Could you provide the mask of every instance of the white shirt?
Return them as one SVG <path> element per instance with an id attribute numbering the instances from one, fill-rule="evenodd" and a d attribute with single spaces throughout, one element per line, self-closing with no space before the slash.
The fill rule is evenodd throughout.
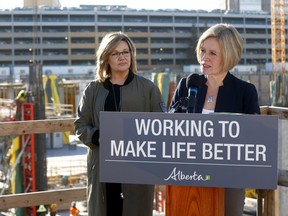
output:
<path id="1" fill-rule="evenodd" d="M 214 110 L 206 109 L 202 109 L 202 114 L 207 114 L 214 113 Z"/>

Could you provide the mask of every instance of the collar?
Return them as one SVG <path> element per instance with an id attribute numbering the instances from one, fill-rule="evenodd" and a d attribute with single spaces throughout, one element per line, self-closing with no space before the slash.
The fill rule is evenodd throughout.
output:
<path id="1" fill-rule="evenodd" d="M 131 81 L 132 82 L 133 79 L 135 75 L 133 75 L 135 74 L 131 71 L 130 70 L 127 78 L 122 86 L 128 85 Z M 110 83 L 110 78 L 106 78 L 106 79 L 103 84 L 106 89 L 110 89 L 112 85 L 111 81 Z"/>

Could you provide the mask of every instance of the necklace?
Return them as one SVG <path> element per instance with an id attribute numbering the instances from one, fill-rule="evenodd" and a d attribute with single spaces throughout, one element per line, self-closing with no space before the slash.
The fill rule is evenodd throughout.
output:
<path id="1" fill-rule="evenodd" d="M 213 101 L 213 96 L 208 96 L 207 98 L 207 102 L 210 103 L 214 102 Z"/>

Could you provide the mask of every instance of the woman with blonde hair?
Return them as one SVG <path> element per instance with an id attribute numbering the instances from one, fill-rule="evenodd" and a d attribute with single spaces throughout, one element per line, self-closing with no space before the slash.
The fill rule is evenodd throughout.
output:
<path id="1" fill-rule="evenodd" d="M 258 95 L 254 85 L 245 81 L 241 80 L 229 72 L 240 60 L 243 50 L 243 40 L 241 36 L 234 26 L 227 24 L 222 23 L 211 26 L 199 38 L 196 49 L 197 59 L 199 63 L 202 74 L 199 80 L 199 86 L 197 96 L 197 101 L 195 107 L 195 112 L 198 113 L 207 114 L 216 112 L 229 113 L 256 114 L 260 114 L 260 109 L 258 103 Z M 243 212 L 245 195 L 245 189 L 225 188 L 225 216 L 242 216 Z M 171 107 L 183 97 L 187 97 L 188 91 L 186 84 L 186 78 L 183 78 L 179 83 L 174 93 L 170 107 Z M 181 108 L 176 111 L 179 112 L 186 112 L 186 110 Z"/>

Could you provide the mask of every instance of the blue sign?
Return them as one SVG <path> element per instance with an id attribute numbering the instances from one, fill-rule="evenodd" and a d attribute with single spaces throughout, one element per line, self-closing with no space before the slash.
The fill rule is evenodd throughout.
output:
<path id="1" fill-rule="evenodd" d="M 116 112 L 100 112 L 100 182 L 111 182 L 145 184 L 198 186 L 240 188 L 275 189 L 277 185 L 278 174 L 277 170 L 278 134 L 278 116 L 226 114 L 190 114 L 156 113 Z"/>

